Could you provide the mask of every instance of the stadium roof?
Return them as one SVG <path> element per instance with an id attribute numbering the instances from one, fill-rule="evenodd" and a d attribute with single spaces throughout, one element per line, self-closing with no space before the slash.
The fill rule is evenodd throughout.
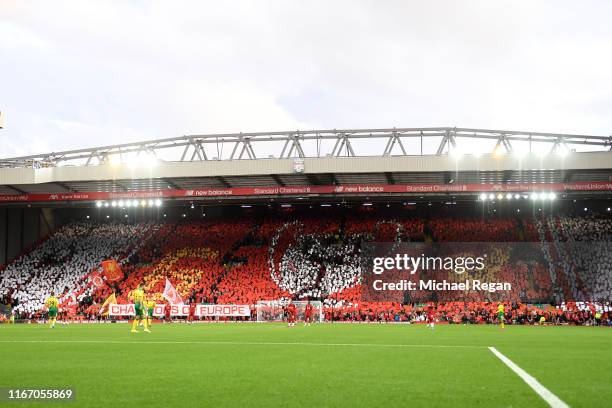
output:
<path id="1" fill-rule="evenodd" d="M 488 146 L 491 153 L 533 152 L 547 148 L 550 152 L 569 151 L 580 147 L 582 151 L 612 150 L 612 136 L 601 136 L 481 129 L 449 127 L 432 128 L 343 129 L 324 130 L 261 132 L 224 134 L 190 135 L 138 142 L 0 159 L 0 166 L 13 168 L 37 166 L 50 167 L 61 165 L 101 165 L 109 162 L 138 159 L 166 156 L 168 161 L 195 161 L 276 158 L 395 156 L 418 155 L 441 155 L 445 153 L 482 151 L 481 147 Z M 476 142 L 479 149 L 475 149 Z"/>
<path id="2" fill-rule="evenodd" d="M 152 196 L 157 192 L 169 197 L 192 197 L 194 191 L 202 190 L 201 196 L 227 196 L 256 195 L 267 187 L 265 195 L 274 195 L 274 188 L 279 188 L 287 194 L 308 194 L 309 190 L 291 190 L 290 187 L 318 187 L 311 194 L 338 194 L 343 186 L 386 186 L 380 193 L 441 192 L 516 191 L 521 190 L 612 191 L 612 137 L 455 128 L 392 128 L 394 129 L 327 130 L 201 135 L 196 135 L 11 158 L 0 160 L 0 194 L 5 202 L 20 201 L 49 201 L 44 194 L 68 200 L 76 193 L 125 193 L 142 192 Z M 102 195 L 77 196 L 79 200 L 89 200 Z M 325 186 L 335 186 L 333 190 L 324 190 Z"/>

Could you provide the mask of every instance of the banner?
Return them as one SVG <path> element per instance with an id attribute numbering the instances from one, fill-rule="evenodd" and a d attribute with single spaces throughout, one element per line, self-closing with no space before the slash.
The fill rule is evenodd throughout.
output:
<path id="1" fill-rule="evenodd" d="M 165 317 L 165 312 L 166 306 L 163 304 L 156 304 L 154 307 L 153 316 L 156 317 Z"/>
<path id="2" fill-rule="evenodd" d="M 111 305 L 116 303 L 116 297 L 115 293 L 113 293 L 106 299 L 100 308 L 99 313 L 99 314 L 104 316 L 109 315 L 109 310 Z"/>
<path id="3" fill-rule="evenodd" d="M 108 315 L 111 316 L 133 316 L 135 315 L 135 311 L 134 304 L 110 304 L 109 307 Z"/>
<path id="4" fill-rule="evenodd" d="M 209 316 L 222 317 L 232 317 L 243 316 L 247 317 L 250 316 L 250 307 L 247 305 L 197 305 L 195 311 L 195 315 L 201 317 Z"/>
<path id="5" fill-rule="evenodd" d="M 190 311 L 190 306 L 187 304 L 174 304 L 169 306 L 170 308 L 170 316 L 188 316 Z"/>
<path id="6" fill-rule="evenodd" d="M 172 305 L 184 304 L 180 296 L 177 291 L 171 283 L 168 278 L 166 278 L 165 287 L 163 294 L 162 294 L 165 299 Z"/>
<path id="7" fill-rule="evenodd" d="M 195 316 L 202 317 L 237 317 L 242 316 L 246 317 L 250 316 L 250 309 L 249 305 L 195 305 Z M 177 317 L 182 317 L 189 316 L 190 310 L 190 305 L 186 304 L 167 305 L 161 304 L 155 304 L 153 316 L 157 317 L 161 317 L 165 316 L 166 307 L 170 307 L 170 316 Z M 108 306 L 109 316 L 135 316 L 134 304 L 117 304 L 113 303 Z"/>
<path id="8" fill-rule="evenodd" d="M 115 303 L 109 305 L 108 312 L 108 316 L 135 316 L 135 311 L 134 304 L 113 304 Z M 165 304 L 156 304 L 154 308 L 153 317 L 161 317 L 165 316 Z"/>
<path id="9" fill-rule="evenodd" d="M 514 192 L 518 193 L 541 192 L 592 191 L 612 191 L 612 182 L 570 182 L 566 183 L 518 183 L 454 184 L 392 184 L 331 185 L 297 186 L 275 186 L 223 188 L 212 188 L 185 190 L 161 190 L 122 192 L 102 192 L 17 194 L 12 195 L 6 194 L 0 195 L 0 202 L 22 202 L 79 201 L 110 200 L 174 198 L 197 197 L 223 197 L 285 195 L 332 194 L 337 195 L 358 194 L 395 193 L 447 193 Z"/>
<path id="10" fill-rule="evenodd" d="M 92 272 L 89 276 L 89 280 L 93 286 L 98 287 L 98 288 L 104 285 L 104 281 L 102 276 L 99 272 L 95 271 L 96 272 Z"/>
<path id="11" fill-rule="evenodd" d="M 108 282 L 114 282 L 122 280 L 124 276 L 122 271 L 119 265 L 116 260 L 106 260 L 102 261 L 102 265 L 105 276 Z"/>

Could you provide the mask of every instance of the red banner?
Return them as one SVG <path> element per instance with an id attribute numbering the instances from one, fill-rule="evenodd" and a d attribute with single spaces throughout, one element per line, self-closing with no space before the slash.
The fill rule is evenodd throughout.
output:
<path id="1" fill-rule="evenodd" d="M 423 193 L 469 193 L 492 192 L 531 192 L 535 191 L 554 192 L 585 191 L 612 191 L 612 182 L 575 182 L 573 183 L 550 183 L 472 184 L 404 184 L 342 185 L 312 186 L 289 186 L 218 188 L 212 188 L 185 190 L 166 190 L 123 192 L 95 192 L 44 194 L 0 195 L 0 202 L 48 202 L 71 201 L 120 200 L 132 199 L 145 200 L 152 200 L 160 198 L 221 197 L 227 196 L 236 197 L 243 196 L 296 195 L 305 195 L 336 194 L 340 195 L 355 194 L 400 193 L 416 194 Z"/>
<path id="2" fill-rule="evenodd" d="M 122 271 L 119 265 L 116 260 L 106 260 L 102 262 L 104 274 L 108 282 L 114 282 L 122 280 L 124 276 Z"/>

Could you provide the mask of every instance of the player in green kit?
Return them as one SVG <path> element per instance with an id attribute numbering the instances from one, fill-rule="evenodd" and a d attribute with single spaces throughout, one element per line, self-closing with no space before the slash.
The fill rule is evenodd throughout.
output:
<path id="1" fill-rule="evenodd" d="M 150 298 L 144 302 L 144 304 L 146 308 L 146 315 L 147 327 L 151 327 L 152 323 L 154 310 L 155 306 L 155 301 L 151 298 Z"/>
<path id="2" fill-rule="evenodd" d="M 147 320 L 145 317 L 144 292 L 139 285 L 131 294 L 131 297 L 134 302 L 135 312 L 135 317 L 132 326 L 131 333 L 138 333 L 137 327 L 139 322 L 143 323 L 145 332 L 149 332 Z"/>
<path id="3" fill-rule="evenodd" d="M 501 330 L 505 328 L 505 323 L 504 325 L 505 319 L 505 308 L 503 304 L 503 303 L 500 302 L 498 306 L 498 320 L 500 323 Z"/>
<path id="4" fill-rule="evenodd" d="M 45 305 L 48 309 L 48 313 L 50 328 L 54 328 L 58 311 L 59 300 L 55 297 L 55 293 L 52 291 L 50 297 L 45 301 Z"/>

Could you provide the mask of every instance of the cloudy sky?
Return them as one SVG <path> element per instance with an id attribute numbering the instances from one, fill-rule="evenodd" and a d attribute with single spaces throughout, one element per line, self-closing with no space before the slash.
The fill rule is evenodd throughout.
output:
<path id="1" fill-rule="evenodd" d="M 34 1 L 0 0 L 0 106 L 6 127 L 0 131 L 0 157 L 200 133 L 329 128 L 449 126 L 612 135 L 612 2 L 598 1 L 399 1 L 191 1 Z"/>

